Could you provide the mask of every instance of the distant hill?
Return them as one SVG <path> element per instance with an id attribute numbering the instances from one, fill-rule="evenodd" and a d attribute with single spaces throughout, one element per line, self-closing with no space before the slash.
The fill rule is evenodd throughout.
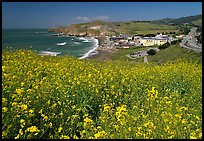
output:
<path id="1" fill-rule="evenodd" d="M 132 35 L 139 34 L 144 34 L 142 35 L 149 34 L 166 33 L 173 32 L 177 32 L 178 27 L 173 25 L 187 24 L 186 23 L 190 24 L 194 26 L 198 26 L 200 31 L 202 28 L 202 15 L 196 15 L 194 16 L 190 16 L 173 19 L 174 18 L 167 18 L 159 20 L 149 21 L 140 21 L 120 22 L 112 22 L 96 21 L 84 23 L 77 24 L 73 24 L 66 27 L 58 27 L 50 29 L 48 30 L 51 31 L 58 32 L 62 32 L 69 35 L 80 36 L 102 36 L 111 35 L 128 34 Z"/>
<path id="2" fill-rule="evenodd" d="M 107 22 L 99 21 L 95 21 L 93 22 L 84 23 L 78 24 L 73 24 L 66 27 L 57 27 L 52 29 L 48 29 L 51 31 L 60 32 L 62 32 L 66 34 L 75 35 L 83 36 L 81 35 L 88 36 L 102 36 L 109 35 L 128 34 L 132 35 L 135 34 L 157 34 L 159 31 L 159 33 L 164 32 L 176 31 L 176 27 L 170 25 L 160 24 L 151 23 L 150 21 L 140 21 L 120 22 Z"/>
<path id="3" fill-rule="evenodd" d="M 174 19 L 171 18 L 165 18 L 163 19 L 151 21 L 152 23 L 157 24 L 167 24 L 172 22 L 170 21 Z"/>
<path id="4" fill-rule="evenodd" d="M 199 26 L 202 26 L 202 15 L 197 15 L 193 16 L 189 16 L 173 19 L 175 18 L 168 18 L 157 20 L 151 21 L 151 23 L 158 24 L 183 24 L 187 23 L 192 24 L 192 23 Z"/>

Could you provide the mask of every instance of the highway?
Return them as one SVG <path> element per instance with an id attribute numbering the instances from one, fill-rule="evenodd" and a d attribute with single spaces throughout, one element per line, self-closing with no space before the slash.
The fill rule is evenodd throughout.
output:
<path id="1" fill-rule="evenodd" d="M 187 36 L 183 38 L 182 42 L 179 44 L 183 47 L 197 52 L 202 52 L 202 45 L 197 43 L 197 38 L 196 40 L 195 35 L 197 28 L 193 27 L 192 29 L 191 27 L 191 30 Z"/>

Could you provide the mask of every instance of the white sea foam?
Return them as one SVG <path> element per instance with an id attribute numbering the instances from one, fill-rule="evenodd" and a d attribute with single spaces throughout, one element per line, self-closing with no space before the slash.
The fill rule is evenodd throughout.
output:
<path id="1" fill-rule="evenodd" d="M 57 43 L 58 46 L 62 46 L 66 45 L 66 42 L 61 42 L 63 43 Z"/>
<path id="2" fill-rule="evenodd" d="M 82 42 L 92 42 L 87 39 Z"/>
<path id="3" fill-rule="evenodd" d="M 93 47 L 86 53 L 81 57 L 78 59 L 83 59 L 89 57 L 91 55 L 97 54 L 98 52 L 97 51 L 98 45 L 99 47 L 98 43 L 99 43 L 98 39 L 92 39 L 94 43 Z"/>
<path id="4" fill-rule="evenodd" d="M 82 44 L 79 42 L 72 42 L 75 44 Z"/>
<path id="5" fill-rule="evenodd" d="M 83 37 L 78 37 L 79 40 L 87 40 Z"/>
<path id="6" fill-rule="evenodd" d="M 59 54 L 61 54 L 61 52 L 56 52 L 46 51 L 42 51 L 37 54 L 42 55 L 56 56 Z"/>
<path id="7" fill-rule="evenodd" d="M 94 37 L 90 38 L 78 37 L 79 40 L 85 40 L 82 42 L 92 42 L 89 40 L 91 40 L 95 39 L 93 38 Z"/>

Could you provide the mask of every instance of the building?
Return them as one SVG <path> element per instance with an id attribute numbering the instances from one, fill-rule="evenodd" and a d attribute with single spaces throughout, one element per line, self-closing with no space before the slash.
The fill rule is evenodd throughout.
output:
<path id="1" fill-rule="evenodd" d="M 164 43 L 168 42 L 168 38 L 159 38 L 149 37 L 145 37 L 141 39 L 140 40 L 140 44 L 143 46 L 148 46 L 161 45 L 166 44 Z"/>
<path id="2" fill-rule="evenodd" d="M 172 37 L 168 37 L 168 35 L 164 35 L 160 34 L 154 37 L 147 37 L 141 38 L 139 39 L 139 43 L 143 46 L 149 46 L 162 45 L 166 43 L 167 42 L 171 42 L 172 41 Z"/>

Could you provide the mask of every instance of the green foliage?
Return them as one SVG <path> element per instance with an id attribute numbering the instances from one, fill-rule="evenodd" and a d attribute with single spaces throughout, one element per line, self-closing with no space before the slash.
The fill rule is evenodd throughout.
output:
<path id="1" fill-rule="evenodd" d="M 150 49 L 150 50 L 146 52 L 150 55 L 155 55 L 156 54 L 156 50 L 152 49 Z"/>
<path id="2" fill-rule="evenodd" d="M 155 37 L 157 35 L 153 34 L 147 34 L 143 37 Z"/>
<path id="3" fill-rule="evenodd" d="M 177 39 L 179 40 L 175 40 L 170 43 L 173 45 L 180 43 L 182 39 Z"/>
<path id="4" fill-rule="evenodd" d="M 168 42 L 164 44 L 159 46 L 158 49 L 165 49 L 169 47 L 170 45 L 170 43 Z"/>

